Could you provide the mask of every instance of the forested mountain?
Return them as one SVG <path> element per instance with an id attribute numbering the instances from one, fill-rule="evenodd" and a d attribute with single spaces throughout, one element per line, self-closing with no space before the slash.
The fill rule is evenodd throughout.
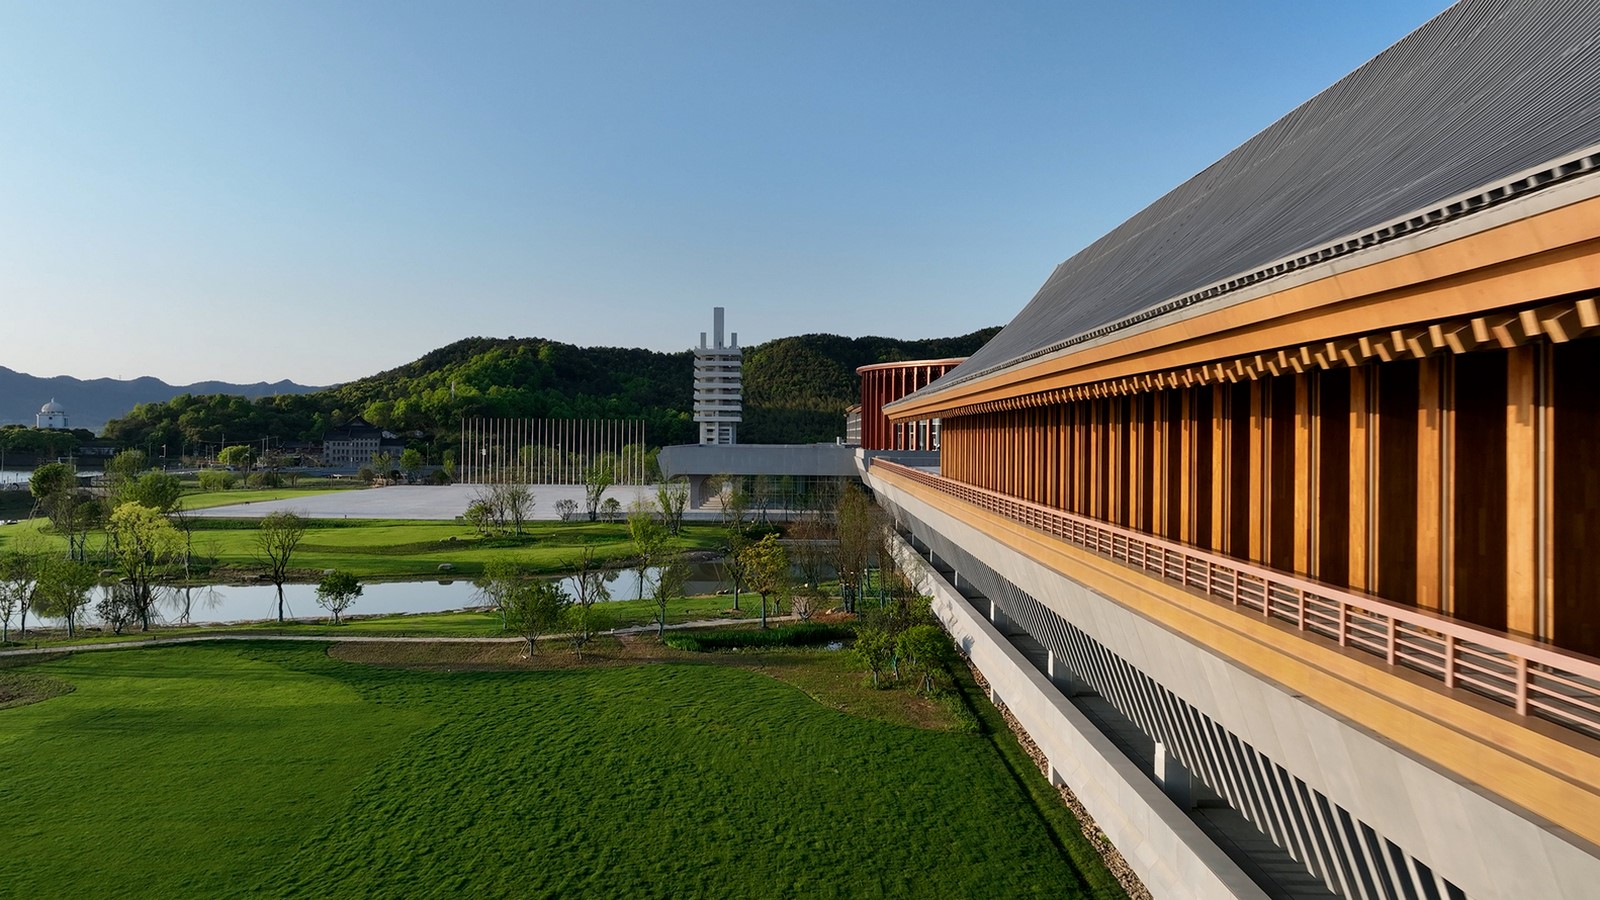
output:
<path id="1" fill-rule="evenodd" d="M 647 442 L 653 446 L 694 442 L 697 432 L 691 416 L 693 353 L 598 347 L 586 348 L 535 338 L 468 338 L 431 352 L 412 363 L 334 388 L 303 395 L 266 397 L 253 401 L 230 395 L 182 395 L 163 403 L 142 403 L 106 426 L 105 436 L 132 446 L 165 445 L 173 455 L 198 445 L 244 443 L 269 438 L 280 444 L 320 439 L 322 432 L 358 416 L 440 453 L 456 444 L 461 420 L 466 417 L 643 418 Z M 821 334 L 778 339 L 745 350 L 745 421 L 739 430 L 742 443 L 828 442 L 843 434 L 843 410 L 859 398 L 858 366 L 881 362 L 968 355 L 999 330 L 993 328 L 956 338 L 906 341 L 877 337 L 850 338 Z"/>
<path id="2" fill-rule="evenodd" d="M 144 402 L 160 403 L 182 394 L 232 394 L 252 399 L 279 394 L 297 394 L 319 391 L 323 388 L 282 381 L 273 383 L 237 384 L 215 381 L 178 386 L 150 377 L 123 380 L 106 378 L 84 380 L 67 376 L 41 377 L 18 372 L 0 365 L 0 423 L 20 423 L 31 427 L 41 406 L 54 398 L 67 410 L 71 427 L 99 431 L 112 418 L 125 414 L 136 404 Z"/>

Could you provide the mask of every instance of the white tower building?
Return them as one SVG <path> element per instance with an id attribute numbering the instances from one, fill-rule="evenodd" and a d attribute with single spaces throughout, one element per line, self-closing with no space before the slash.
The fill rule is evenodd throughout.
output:
<path id="1" fill-rule="evenodd" d="M 695 349 L 694 420 L 700 424 L 700 444 L 733 444 L 737 442 L 737 424 L 742 420 L 742 352 L 737 343 L 737 333 L 724 345 L 724 307 L 714 307 L 713 341 L 708 345 L 707 333 L 701 332 L 699 347 Z"/>
<path id="2" fill-rule="evenodd" d="M 65 429 L 69 427 L 65 408 L 52 399 L 42 407 L 36 415 L 36 427 L 40 429 Z"/>

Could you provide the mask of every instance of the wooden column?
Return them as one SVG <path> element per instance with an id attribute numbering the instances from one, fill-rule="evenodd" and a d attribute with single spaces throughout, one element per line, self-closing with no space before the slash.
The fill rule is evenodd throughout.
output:
<path id="1" fill-rule="evenodd" d="M 1171 399 L 1169 391 L 1162 391 L 1155 394 L 1152 409 L 1151 427 L 1152 433 L 1151 453 L 1152 459 L 1150 491 L 1151 495 L 1151 520 L 1148 526 L 1149 531 L 1156 534 L 1165 534 L 1167 519 L 1168 493 L 1167 487 L 1169 472 L 1167 453 L 1168 444 L 1167 435 L 1168 427 L 1166 408 Z"/>
<path id="2" fill-rule="evenodd" d="M 1196 437 L 1194 425 L 1194 403 L 1191 389 L 1178 390 L 1179 398 L 1179 449 L 1177 463 L 1177 476 L 1179 488 L 1177 540 L 1194 542 L 1194 503 L 1195 475 L 1193 468 L 1195 463 L 1194 442 Z"/>
<path id="3" fill-rule="evenodd" d="M 1506 542 L 1506 628 L 1533 635 L 1539 631 L 1542 566 L 1538 564 L 1541 547 L 1538 531 L 1541 504 L 1539 475 L 1541 470 L 1539 388 L 1540 362 L 1537 346 L 1522 346 L 1508 353 L 1506 424 L 1507 527 Z"/>
<path id="4" fill-rule="evenodd" d="M 1127 468 L 1129 508 L 1128 513 L 1128 526 L 1136 530 L 1149 530 L 1143 514 L 1144 500 L 1148 487 L 1145 477 L 1146 455 L 1144 440 L 1148 425 L 1145 414 L 1145 395 L 1137 394 L 1129 399 L 1129 417 L 1128 426 L 1130 438 Z"/>
<path id="5" fill-rule="evenodd" d="M 1311 518 L 1315 495 L 1314 472 L 1312 453 L 1312 377 L 1308 374 L 1296 374 L 1294 378 L 1294 446 L 1293 511 L 1293 558 L 1295 571 L 1304 574 L 1311 571 Z"/>
<path id="6" fill-rule="evenodd" d="M 1375 419 L 1371 414 L 1370 368 L 1356 367 L 1350 370 L 1349 432 L 1349 564 L 1348 581 L 1351 589 L 1366 590 L 1370 584 L 1370 545 L 1372 514 L 1370 499 L 1375 476 L 1372 446 L 1375 436 Z"/>
<path id="7" fill-rule="evenodd" d="M 1107 425 L 1108 445 L 1108 489 L 1107 520 L 1125 524 L 1125 509 L 1122 500 L 1125 494 L 1126 478 L 1126 460 L 1123 452 L 1126 423 L 1124 414 L 1126 403 L 1125 397 L 1114 397 L 1108 401 L 1108 421 Z"/>
<path id="8" fill-rule="evenodd" d="M 1443 589 L 1444 579 L 1443 553 L 1446 524 L 1444 516 L 1444 472 L 1445 434 L 1442 359 L 1434 357 L 1421 360 L 1419 375 L 1419 400 L 1417 412 L 1418 445 L 1417 464 L 1417 574 L 1416 599 L 1419 606 L 1437 610 L 1445 609 Z"/>
<path id="9" fill-rule="evenodd" d="M 1249 488 L 1249 544 L 1247 550 L 1248 559 L 1261 562 L 1264 558 L 1265 503 L 1268 469 L 1265 444 L 1268 432 L 1265 420 L 1265 386 L 1262 380 L 1257 379 L 1250 382 L 1250 445 L 1248 478 Z"/>
<path id="10" fill-rule="evenodd" d="M 1229 464 L 1230 456 L 1226 424 L 1227 411 L 1225 398 L 1227 393 L 1223 385 L 1217 384 L 1208 389 L 1212 391 L 1212 413 L 1209 425 L 1209 438 L 1212 446 L 1211 511 L 1210 547 L 1217 552 L 1223 552 L 1226 546 L 1227 522 L 1226 498 L 1227 486 L 1230 477 Z"/>

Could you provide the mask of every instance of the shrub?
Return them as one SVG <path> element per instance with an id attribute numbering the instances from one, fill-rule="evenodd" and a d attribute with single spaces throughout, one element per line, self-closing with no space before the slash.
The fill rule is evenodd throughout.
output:
<path id="1" fill-rule="evenodd" d="M 561 521 L 566 522 L 570 521 L 578 511 L 579 507 L 576 501 L 569 498 L 558 501 L 554 506 L 555 511 L 557 512 Z"/>
<path id="2" fill-rule="evenodd" d="M 249 475 L 246 480 L 248 486 L 254 488 L 277 488 L 281 486 L 282 482 L 281 476 L 275 472 L 256 472 Z"/>
<path id="3" fill-rule="evenodd" d="M 228 471 L 216 469 L 206 469 L 200 471 L 197 476 L 198 483 L 202 491 L 225 491 L 232 488 L 236 480 L 234 475 Z"/>
<path id="4" fill-rule="evenodd" d="M 691 652 L 707 652 L 748 647 L 763 648 L 810 646 L 836 641 L 845 641 L 854 637 L 854 631 L 847 627 L 817 623 L 799 623 L 765 630 L 724 630 L 669 634 L 663 639 L 667 646 Z"/>

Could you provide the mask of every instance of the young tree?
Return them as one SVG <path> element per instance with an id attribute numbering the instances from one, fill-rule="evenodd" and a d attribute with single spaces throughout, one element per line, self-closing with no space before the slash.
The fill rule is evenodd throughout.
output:
<path id="1" fill-rule="evenodd" d="M 839 579 L 846 612 L 854 614 L 872 552 L 877 542 L 878 524 L 874 506 L 864 491 L 854 485 L 845 488 L 836 508 L 835 523 L 834 566 Z"/>
<path id="2" fill-rule="evenodd" d="M 96 607 L 96 611 L 101 620 L 111 627 L 113 634 L 121 634 L 139 618 L 138 606 L 134 600 L 132 587 L 119 581 L 104 586 L 104 597 Z"/>
<path id="3" fill-rule="evenodd" d="M 235 468 L 246 478 L 254 465 L 256 458 L 255 449 L 248 445 L 234 445 L 223 448 L 218 454 L 217 459 L 220 465 Z"/>
<path id="4" fill-rule="evenodd" d="M 874 627 L 863 627 L 857 630 L 857 636 L 852 649 L 857 660 L 869 669 L 874 687 L 881 687 L 880 677 L 882 672 L 889 667 L 894 651 L 894 638 L 885 629 Z"/>
<path id="5" fill-rule="evenodd" d="M 592 548 L 584 546 L 577 558 L 568 562 L 567 566 L 572 572 L 571 580 L 574 586 L 573 603 L 567 612 L 575 651 L 581 659 L 583 648 L 602 627 L 602 617 L 595 605 L 609 600 L 609 591 L 605 583 L 604 572 L 598 567 Z"/>
<path id="6" fill-rule="evenodd" d="M 747 544 L 739 553 L 741 567 L 751 589 L 757 592 L 762 597 L 761 626 L 764 630 L 767 626 L 767 606 L 769 598 L 782 596 L 788 593 L 790 581 L 790 564 L 787 553 L 774 534 L 769 533 L 757 542 Z"/>
<path id="7" fill-rule="evenodd" d="M 182 538 L 172 524 L 156 510 L 133 503 L 126 503 L 116 508 L 107 521 L 107 530 L 111 540 L 111 550 L 130 592 L 128 600 L 141 624 L 141 630 L 148 631 L 156 599 L 156 586 L 169 569 L 182 547 Z"/>
<path id="8" fill-rule="evenodd" d="M 672 536 L 677 536 L 680 532 L 688 499 L 688 488 L 682 481 L 670 481 L 658 485 L 656 493 L 656 502 L 661 511 L 664 523 Z"/>
<path id="9" fill-rule="evenodd" d="M 44 566 L 39 583 L 36 604 L 40 615 L 62 618 L 67 626 L 69 639 L 75 636 L 77 623 L 83 609 L 88 605 L 90 593 L 98 582 L 98 570 L 88 562 L 57 558 L 48 561 Z"/>
<path id="10" fill-rule="evenodd" d="M 721 476 L 718 480 L 722 503 L 722 518 L 726 540 L 725 564 L 733 583 L 733 610 L 739 610 L 741 589 L 746 580 L 741 557 L 741 552 L 749 542 L 748 497 L 733 476 Z"/>
<path id="11" fill-rule="evenodd" d="M 655 616 L 658 626 L 658 637 L 664 637 L 668 607 L 671 602 L 683 599 L 689 574 L 689 568 L 681 552 L 671 548 L 666 548 L 658 556 L 658 573 L 652 596 Z"/>
<path id="12" fill-rule="evenodd" d="M 530 658 L 536 653 L 536 640 L 560 624 L 565 618 L 571 599 L 558 582 L 550 579 L 522 577 L 509 584 L 501 601 L 503 613 L 508 628 L 521 634 L 527 642 L 527 651 Z"/>
<path id="13" fill-rule="evenodd" d="M 585 492 L 585 504 L 589 521 L 594 522 L 598 519 L 600 505 L 605 492 L 615 481 L 615 472 L 611 461 L 606 455 L 600 455 L 585 468 L 582 475 Z"/>
<path id="14" fill-rule="evenodd" d="M 601 505 L 600 512 L 601 517 L 604 521 L 614 523 L 620 520 L 622 516 L 622 510 L 620 502 L 615 497 L 607 497 Z"/>
<path id="15" fill-rule="evenodd" d="M 399 462 L 401 468 L 406 474 L 409 480 L 415 481 L 418 472 L 425 466 L 424 456 L 420 451 L 414 448 L 408 448 L 402 452 Z"/>
<path id="16" fill-rule="evenodd" d="M 324 575 L 316 590 L 317 603 L 331 614 L 331 624 L 341 624 L 343 612 L 351 606 L 362 594 L 363 588 L 357 578 L 352 574 L 335 570 Z M 282 621 L 281 598 L 280 593 L 280 621 Z"/>
<path id="17" fill-rule="evenodd" d="M 453 480 L 457 469 L 457 452 L 453 449 L 448 449 L 443 452 L 442 459 L 441 468 L 447 477 Z"/>
<path id="18" fill-rule="evenodd" d="M 6 549 L 0 552 L 0 615 L 5 623 L 0 628 L 0 640 L 9 640 L 10 619 L 15 615 L 20 617 L 19 632 L 25 637 L 28 612 L 35 607 L 42 575 L 47 565 L 48 559 L 35 534 L 14 539 Z"/>
<path id="19" fill-rule="evenodd" d="M 278 602 L 278 621 L 283 623 L 285 615 L 285 601 L 283 588 L 293 555 L 303 538 L 309 523 L 303 518 L 293 512 L 281 511 L 269 514 L 260 521 L 256 536 L 256 546 L 258 561 L 268 569 L 269 578 L 276 587 Z"/>
<path id="20" fill-rule="evenodd" d="M 635 566 L 639 576 L 638 600 L 644 599 L 644 588 L 647 570 L 661 557 L 667 546 L 669 539 L 665 530 L 658 521 L 648 501 L 641 499 L 634 504 L 628 516 L 627 525 L 636 555 Z"/>
<path id="21" fill-rule="evenodd" d="M 393 456 L 389 451 L 371 454 L 370 465 L 376 478 L 388 480 L 394 470 L 395 461 Z"/>
<path id="22" fill-rule="evenodd" d="M 911 673 L 920 678 L 920 691 L 927 694 L 934 689 L 936 675 L 941 672 L 953 652 L 948 636 L 939 626 L 931 624 L 917 624 L 909 627 L 900 633 L 894 644 L 896 657 L 904 661 Z"/>
<path id="23" fill-rule="evenodd" d="M 578 504 L 573 500 L 568 497 L 557 502 L 554 506 L 554 508 L 562 522 L 569 522 L 578 511 Z"/>
<path id="24" fill-rule="evenodd" d="M 522 535 L 525 522 L 535 508 L 535 498 L 530 486 L 523 484 L 502 484 L 493 486 L 494 493 L 498 496 L 500 508 L 504 511 L 504 521 L 513 533 Z"/>
<path id="25" fill-rule="evenodd" d="M 36 469 L 30 479 L 30 491 L 35 499 L 35 512 L 44 512 L 55 531 L 68 539 L 68 557 L 81 560 L 86 554 L 87 533 L 100 524 L 104 506 L 90 492 L 80 487 L 75 472 L 67 465 L 60 463 L 50 463 Z"/>
<path id="26" fill-rule="evenodd" d="M 813 595 L 820 604 L 822 595 L 822 580 L 827 574 L 827 565 L 836 555 L 834 549 L 834 524 L 820 512 L 807 512 L 789 527 L 789 540 L 794 548 L 794 563 L 800 573 L 800 593 Z"/>
<path id="27" fill-rule="evenodd" d="M 182 495 L 182 484 L 177 476 L 157 471 L 151 471 L 143 474 L 129 477 L 112 488 L 113 506 L 128 502 L 138 503 L 165 513 L 171 512 L 177 505 Z"/>

